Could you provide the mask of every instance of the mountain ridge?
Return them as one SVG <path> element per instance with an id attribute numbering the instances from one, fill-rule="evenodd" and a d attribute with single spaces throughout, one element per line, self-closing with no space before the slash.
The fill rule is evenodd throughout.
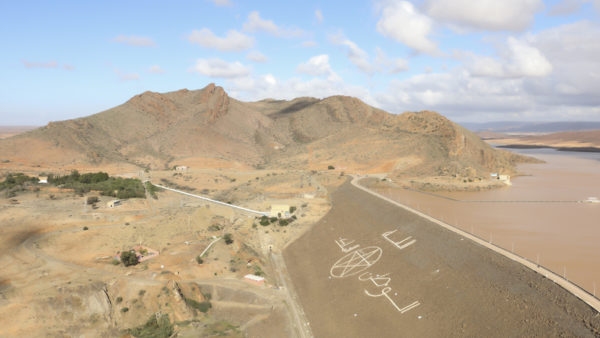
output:
<path id="1" fill-rule="evenodd" d="M 490 171 L 514 173 L 514 165 L 519 161 L 528 161 L 525 157 L 491 148 L 472 133 L 437 113 L 429 111 L 411 112 L 396 115 L 368 105 L 357 98 L 346 96 L 333 96 L 322 99 L 303 97 L 290 100 L 264 100 L 253 102 L 242 102 L 228 96 L 224 89 L 211 83 L 201 90 L 181 90 L 164 93 L 146 92 L 136 95 L 121 105 L 86 117 L 50 123 L 46 126 L 0 141 L 0 158 L 24 162 L 75 166 L 79 164 L 103 165 L 108 163 L 123 162 L 146 168 L 162 168 L 191 159 L 213 159 L 250 166 L 295 169 L 323 169 L 331 165 L 352 172 L 389 172 L 397 176 L 454 176 L 485 177 Z"/>

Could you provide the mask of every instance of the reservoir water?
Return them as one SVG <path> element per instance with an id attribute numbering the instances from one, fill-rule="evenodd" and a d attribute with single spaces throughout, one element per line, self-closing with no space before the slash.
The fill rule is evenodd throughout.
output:
<path id="1" fill-rule="evenodd" d="M 546 162 L 542 164 L 524 164 L 517 167 L 522 176 L 512 178 L 512 186 L 494 190 L 475 192 L 449 192 L 429 194 L 398 188 L 381 188 L 378 192 L 471 233 L 540 264 L 561 275 L 592 293 L 600 296 L 600 203 L 584 203 L 590 197 L 600 197 L 600 153 L 564 152 L 551 149 L 517 149 L 512 151 L 538 158 Z"/>

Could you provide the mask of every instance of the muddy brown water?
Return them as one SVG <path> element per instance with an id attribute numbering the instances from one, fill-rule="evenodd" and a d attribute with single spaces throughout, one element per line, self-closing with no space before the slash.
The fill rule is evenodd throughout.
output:
<path id="1" fill-rule="evenodd" d="M 600 203 L 576 203 L 591 197 L 600 197 L 600 154 L 563 153 L 549 149 L 518 151 L 547 161 L 543 164 L 528 164 L 519 166 L 519 171 L 527 176 L 513 178 L 511 187 L 481 192 L 466 192 L 440 193 L 436 196 L 403 189 L 388 188 L 375 190 L 401 203 L 408 205 L 502 247 L 541 264 L 592 293 L 600 294 Z M 449 197 L 460 201 L 444 199 L 439 196 Z"/>
<path id="2" fill-rule="evenodd" d="M 513 336 L 600 336 L 600 317 L 592 308 L 549 280 L 525 267 L 416 215 L 346 183 L 332 193 L 332 209 L 309 231 L 286 248 L 284 255 L 294 287 L 316 337 L 423 337 L 456 336 L 498 337 Z M 412 239 L 417 241 L 405 247 Z"/>

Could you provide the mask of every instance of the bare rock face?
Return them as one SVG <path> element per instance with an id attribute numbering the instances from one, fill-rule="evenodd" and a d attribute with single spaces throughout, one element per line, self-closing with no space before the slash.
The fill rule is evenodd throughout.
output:
<path id="1" fill-rule="evenodd" d="M 206 87 L 204 89 L 200 99 L 200 103 L 206 104 L 208 120 L 210 123 L 214 123 L 218 119 L 227 113 L 229 105 L 229 97 L 225 92 L 222 87 L 218 87 L 211 83 Z"/>

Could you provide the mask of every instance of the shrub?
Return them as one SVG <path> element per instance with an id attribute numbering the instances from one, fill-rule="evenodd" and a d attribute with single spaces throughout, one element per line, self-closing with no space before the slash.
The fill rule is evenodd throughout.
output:
<path id="1" fill-rule="evenodd" d="M 143 289 L 139 291 L 138 294 L 140 296 L 142 296 L 147 292 Z"/>
<path id="2" fill-rule="evenodd" d="M 228 245 L 232 243 L 233 243 L 232 235 L 230 233 L 226 233 L 228 234 L 225 234 L 223 238 L 224 238 L 226 244 Z"/>
<path id="3" fill-rule="evenodd" d="M 87 199 L 87 204 L 90 205 L 94 204 L 98 202 L 99 202 L 99 198 L 96 196 L 88 196 Z"/>
<path id="4" fill-rule="evenodd" d="M 270 223 L 269 219 L 268 217 L 263 215 L 260 219 L 260 225 L 265 226 L 269 225 Z"/>
<path id="5" fill-rule="evenodd" d="M 116 302 L 119 303 L 121 303 L 123 300 L 124 299 L 120 296 L 116 298 Z"/>
<path id="6" fill-rule="evenodd" d="M 289 220 L 285 219 L 280 219 L 279 221 L 279 225 L 282 226 L 287 226 L 289 224 Z"/>
<path id="7" fill-rule="evenodd" d="M 196 260 L 198 264 L 202 264 L 203 262 L 203 258 L 202 260 L 201 256 L 198 255 L 196 258 Z"/>
<path id="8" fill-rule="evenodd" d="M 332 165 L 329 165 L 327 169 L 329 170 L 333 170 L 336 168 Z"/>
<path id="9" fill-rule="evenodd" d="M 121 312 L 125 313 L 129 311 L 129 308 L 127 307 L 123 307 L 122 309 L 121 307 Z"/>
<path id="10" fill-rule="evenodd" d="M 89 228 L 86 226 L 84 226 L 83 229 L 85 231 L 87 231 Z"/>
<path id="11" fill-rule="evenodd" d="M 137 265 L 139 262 L 138 258 L 134 251 L 123 251 L 120 256 L 121 262 L 126 266 Z"/>
<path id="12" fill-rule="evenodd" d="M 209 231 L 219 231 L 221 228 L 220 229 L 219 225 L 211 225 L 206 229 Z"/>
<path id="13" fill-rule="evenodd" d="M 187 298 L 184 298 L 186 305 L 192 308 L 200 311 L 204 313 L 208 312 L 209 309 L 212 308 L 212 304 L 208 301 L 199 302 L 195 300 Z"/>
<path id="14" fill-rule="evenodd" d="M 298 209 L 294 206 L 290 206 L 289 210 L 290 214 L 292 214 Z"/>

